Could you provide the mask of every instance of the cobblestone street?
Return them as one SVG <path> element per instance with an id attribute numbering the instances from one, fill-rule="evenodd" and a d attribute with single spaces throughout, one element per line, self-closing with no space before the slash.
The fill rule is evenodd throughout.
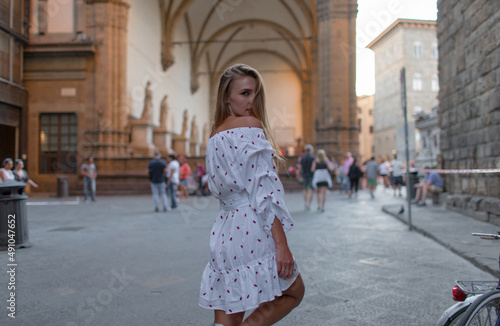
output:
<path id="1" fill-rule="evenodd" d="M 16 320 L 8 318 L 6 308 L 0 317 L 0 325 L 36 325 L 68 326 L 73 325 L 210 325 L 213 313 L 197 307 L 200 276 L 207 261 L 209 232 L 219 204 L 213 197 L 194 197 L 189 204 L 182 203 L 179 210 L 165 213 L 154 213 L 151 196 L 133 197 L 98 197 L 97 203 L 65 205 L 40 205 L 40 200 L 31 202 L 28 211 L 31 248 L 17 249 Z M 301 305 L 277 325 L 374 325 L 433 325 L 444 309 L 452 305 L 451 289 L 456 278 L 492 279 L 492 277 L 420 233 L 408 231 L 407 225 L 380 210 L 383 205 L 402 201 L 379 189 L 373 201 L 367 192 L 361 192 L 358 198 L 350 200 L 337 192 L 327 194 L 326 213 L 310 212 L 304 212 L 301 193 L 287 193 L 287 204 L 295 220 L 295 228 L 288 234 L 289 244 L 298 262 L 306 285 L 306 294 Z M 1 293 L 5 300 L 8 275 L 4 271 L 0 276 Z M 7 268 L 7 252 L 0 252 L 3 269 Z"/>

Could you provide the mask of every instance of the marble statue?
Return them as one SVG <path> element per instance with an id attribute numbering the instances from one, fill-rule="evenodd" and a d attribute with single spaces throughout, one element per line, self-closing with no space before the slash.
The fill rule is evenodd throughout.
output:
<path id="1" fill-rule="evenodd" d="M 144 108 L 142 113 L 141 120 L 142 120 L 146 122 L 151 122 L 152 120 L 152 105 L 151 107 L 152 96 L 151 85 L 149 81 L 148 81 L 146 85 L 145 91 Z"/>
<path id="2" fill-rule="evenodd" d="M 167 101 L 167 95 L 165 95 L 161 103 L 160 108 L 160 128 L 163 129 L 167 129 L 168 110 Z"/>

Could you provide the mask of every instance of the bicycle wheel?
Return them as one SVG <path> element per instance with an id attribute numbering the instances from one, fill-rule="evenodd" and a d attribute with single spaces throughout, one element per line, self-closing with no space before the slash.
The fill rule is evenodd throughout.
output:
<path id="1" fill-rule="evenodd" d="M 500 326 L 500 290 L 496 290 L 490 292 L 483 295 L 474 302 L 467 310 L 460 321 L 459 326 Z"/>

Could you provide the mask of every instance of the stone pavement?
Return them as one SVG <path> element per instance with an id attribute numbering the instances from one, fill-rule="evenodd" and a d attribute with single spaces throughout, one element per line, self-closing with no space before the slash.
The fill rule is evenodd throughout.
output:
<path id="1" fill-rule="evenodd" d="M 18 319 L 7 319 L 5 308 L 1 308 L 0 325 L 40 325 L 63 326 L 88 325 L 160 325 L 159 321 L 167 321 L 165 325 L 209 325 L 212 313 L 197 306 L 199 278 L 207 260 L 208 231 L 218 211 L 217 201 L 211 197 L 192 197 L 190 204 L 181 203 L 179 211 L 153 213 L 151 195 L 127 197 L 98 197 L 97 202 L 84 204 L 75 199 L 33 198 L 27 201 L 31 248 L 16 250 L 17 270 L 16 274 Z M 446 307 L 452 305 L 449 293 L 455 276 L 488 279 L 492 277 L 464 263 L 454 255 L 430 257 L 433 251 L 448 252 L 431 241 L 423 241 L 419 231 L 488 272 L 494 271 L 497 265 L 498 243 L 469 236 L 471 232 L 496 232 L 496 227 L 438 207 L 412 207 L 414 232 L 408 233 L 399 221 L 390 219 L 382 210 L 398 216 L 404 222 L 406 215 L 397 215 L 405 200 L 379 188 L 375 200 L 370 200 L 366 192 L 360 193 L 359 198 L 350 200 L 337 192 L 328 194 L 327 211 L 323 214 L 314 212 L 304 213 L 301 193 L 286 193 L 287 205 L 295 220 L 297 229 L 291 232 L 289 237 L 294 254 L 299 257 L 307 286 L 307 300 L 288 318 L 278 325 L 430 325 Z M 1 271 L 0 276 L 0 292 L 3 298 L 8 278 L 5 272 L 8 257 L 6 252 L 0 252 Z M 381 252 L 383 242 L 399 244 L 386 252 Z M 328 296 L 328 289 L 334 289 L 336 296 Z M 412 298 L 415 292 L 426 300 Z M 402 312 L 417 311 L 416 317 Z M 407 270 L 418 269 L 414 276 Z M 354 255 L 361 252 L 363 260 Z M 379 283 L 372 284 L 373 275 Z M 430 294 L 428 288 L 436 290 Z M 416 288 L 407 285 L 418 284 Z M 351 313 L 357 314 L 349 319 Z"/>
<path id="2" fill-rule="evenodd" d="M 411 223 L 412 229 L 434 240 L 458 255 L 474 264 L 474 265 L 500 279 L 499 264 L 500 242 L 494 241 L 484 240 L 476 236 L 471 236 L 471 233 L 491 233 L 495 234 L 500 231 L 500 228 L 492 224 L 480 221 L 473 218 L 447 209 L 443 206 L 435 206 L 431 204 L 432 200 L 428 198 L 427 206 L 421 207 L 415 205 L 411 205 Z M 410 225 L 408 203 L 406 198 L 396 197 L 391 197 L 392 190 L 388 190 L 384 197 L 383 195 L 382 202 L 384 203 L 382 207 L 383 211 L 397 218 L 407 225 Z M 404 208 L 404 213 L 400 213 L 402 207 Z"/>

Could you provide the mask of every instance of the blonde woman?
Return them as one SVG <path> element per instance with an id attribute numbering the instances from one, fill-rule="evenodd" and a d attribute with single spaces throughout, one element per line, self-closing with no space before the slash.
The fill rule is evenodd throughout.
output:
<path id="1" fill-rule="evenodd" d="M 334 163 L 330 161 L 323 149 L 319 149 L 315 160 L 312 165 L 311 170 L 314 174 L 312 183 L 314 188 L 317 190 L 318 206 L 318 211 L 324 212 L 324 208 L 326 193 L 327 189 L 332 187 L 332 182 L 330 173 L 335 169 Z"/>
<path id="2" fill-rule="evenodd" d="M 220 78 L 212 133 L 207 145 L 206 167 L 210 191 L 220 202 L 221 211 L 216 218 L 210 236 L 210 257 L 201 280 L 199 306 L 214 310 L 214 325 L 271 325 L 280 320 L 299 304 L 304 294 L 304 286 L 293 256 L 287 243 L 285 232 L 292 228 L 293 221 L 285 205 L 283 187 L 273 160 L 282 160 L 273 144 L 266 114 L 264 89 L 261 77 L 256 70 L 246 65 L 238 64 L 227 69 Z M 256 309 L 244 320 L 245 311 Z"/>

